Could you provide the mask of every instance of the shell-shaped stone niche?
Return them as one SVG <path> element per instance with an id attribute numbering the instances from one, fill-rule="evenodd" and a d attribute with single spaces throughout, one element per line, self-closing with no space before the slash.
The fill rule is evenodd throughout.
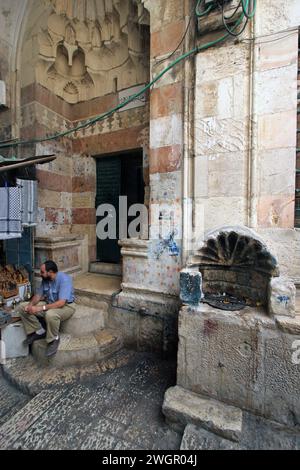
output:
<path id="1" fill-rule="evenodd" d="M 189 266 L 197 266 L 202 274 L 203 282 L 203 292 L 217 294 L 227 293 L 237 298 L 246 300 L 247 304 L 254 306 L 267 304 L 267 298 L 268 288 L 271 277 L 279 275 L 277 260 L 270 252 L 264 242 L 251 230 L 244 227 L 225 227 L 209 234 L 201 247 L 190 261 Z"/>
<path id="2" fill-rule="evenodd" d="M 278 276 L 278 267 L 276 258 L 270 252 L 261 240 L 254 238 L 252 234 L 239 233 L 238 230 L 225 230 L 219 232 L 214 236 L 209 237 L 202 248 L 198 251 L 196 256 L 197 260 L 197 264 L 207 266 L 209 265 L 250 269 L 263 273 L 270 276 Z"/>

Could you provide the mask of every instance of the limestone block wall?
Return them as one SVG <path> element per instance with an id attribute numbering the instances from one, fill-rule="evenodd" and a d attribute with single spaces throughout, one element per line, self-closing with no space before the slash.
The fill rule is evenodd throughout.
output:
<path id="1" fill-rule="evenodd" d="M 296 280 L 300 277 L 300 261 L 299 252 L 300 232 L 294 229 L 295 167 L 297 104 L 297 79 L 298 27 L 300 23 L 300 10 L 296 0 L 276 2 L 259 1 L 252 29 L 245 33 L 242 41 L 238 42 L 228 39 L 221 45 L 198 54 L 196 63 L 194 191 L 194 200 L 204 209 L 203 225 L 204 231 L 232 223 L 242 224 L 256 229 L 272 247 L 282 266 L 282 272 Z M 252 33 L 257 38 L 255 42 L 248 40 Z"/>
<path id="2" fill-rule="evenodd" d="M 247 308 L 238 312 L 224 312 L 202 304 L 198 307 L 182 307 L 179 317 L 179 339 L 177 384 L 193 392 L 216 399 L 266 417 L 292 427 L 299 425 L 300 419 L 299 394 L 299 377 L 300 367 L 296 351 L 299 340 L 299 321 L 290 318 L 283 322 L 281 317 L 270 317 L 256 309 Z"/>

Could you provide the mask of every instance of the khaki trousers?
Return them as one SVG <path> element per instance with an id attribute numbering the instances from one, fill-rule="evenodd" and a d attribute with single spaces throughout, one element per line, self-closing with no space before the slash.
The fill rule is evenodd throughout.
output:
<path id="1" fill-rule="evenodd" d="M 16 310 L 20 315 L 27 335 L 31 334 L 39 330 L 42 326 L 39 320 L 39 317 L 45 319 L 47 327 L 46 340 L 47 343 L 50 343 L 55 340 L 59 333 L 60 326 L 61 322 L 71 318 L 75 311 L 75 304 L 66 304 L 64 307 L 56 309 L 51 309 L 45 312 L 40 312 L 36 315 L 32 315 L 26 312 L 25 311 L 25 307 L 30 303 L 28 302 L 19 304 Z M 46 305 L 46 302 L 40 302 L 36 305 L 39 306 Z"/>

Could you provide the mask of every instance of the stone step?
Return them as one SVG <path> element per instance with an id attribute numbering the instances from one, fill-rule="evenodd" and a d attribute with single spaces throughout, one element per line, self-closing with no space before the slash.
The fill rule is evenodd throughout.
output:
<path id="1" fill-rule="evenodd" d="M 113 296 L 120 292 L 121 288 L 121 277 L 117 276 L 112 276 L 101 274 L 88 273 L 78 276 L 74 281 L 74 286 L 76 298 L 76 302 L 91 307 L 98 308 L 102 302 L 106 302 L 110 303 Z"/>
<path id="2" fill-rule="evenodd" d="M 106 294 L 104 293 L 100 293 L 90 292 L 85 289 L 75 288 L 75 290 L 76 304 L 96 309 L 101 309 L 103 305 L 103 303 L 109 304 L 111 301 L 111 295 Z"/>
<path id="3" fill-rule="evenodd" d="M 213 433 L 201 428 L 195 426 L 191 424 L 186 426 L 183 436 L 180 449 L 182 451 L 209 450 L 241 450 L 241 446 L 237 443 L 227 439 L 221 437 Z"/>
<path id="4" fill-rule="evenodd" d="M 77 338 L 71 335 L 61 334 L 59 347 L 57 353 L 52 358 L 46 358 L 45 355 L 47 344 L 45 340 L 34 341 L 32 348 L 32 354 L 39 364 L 42 364 L 60 368 L 71 366 L 88 365 L 108 358 L 121 349 L 123 345 L 123 340 L 121 334 L 115 330 L 107 329 L 101 329 L 91 334 Z"/>
<path id="5" fill-rule="evenodd" d="M 99 274 L 103 274 L 117 276 L 121 276 L 122 272 L 120 264 L 105 263 L 99 262 L 94 262 L 90 264 L 89 272 L 92 273 Z"/>
<path id="6" fill-rule="evenodd" d="M 235 441 L 239 441 L 242 433 L 242 423 L 243 415 L 242 410 L 233 406 L 227 405 L 217 400 L 201 396 L 186 389 L 180 386 L 176 386 L 170 388 L 166 391 L 162 410 L 167 420 L 168 424 L 176 430 L 183 430 L 188 424 L 192 424 L 196 425 L 223 437 Z"/>
<path id="7" fill-rule="evenodd" d="M 101 329 L 105 328 L 107 321 L 108 304 L 105 302 L 101 302 L 97 308 L 88 307 L 80 304 L 76 304 L 76 310 L 72 317 L 68 320 L 62 322 L 61 327 L 61 332 L 65 334 L 70 335 L 74 337 L 80 337 L 89 335 Z"/>
<path id="8" fill-rule="evenodd" d="M 61 368 L 55 368 L 50 366 L 40 365 L 31 354 L 25 358 L 9 359 L 2 367 L 5 380 L 14 388 L 31 397 L 35 396 L 42 391 L 49 388 L 55 388 L 78 383 L 82 381 L 89 380 L 96 376 L 97 377 L 105 373 L 126 365 L 135 358 L 135 352 L 123 348 L 106 359 L 98 362 L 87 365 L 85 364 L 77 366 L 77 365 Z"/>

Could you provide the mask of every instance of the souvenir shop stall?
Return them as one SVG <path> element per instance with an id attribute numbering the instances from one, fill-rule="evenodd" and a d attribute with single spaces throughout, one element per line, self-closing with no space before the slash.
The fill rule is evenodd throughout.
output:
<path id="1" fill-rule="evenodd" d="M 21 302 L 30 300 L 32 292 L 34 254 L 33 250 L 34 242 L 34 228 L 37 223 L 38 201 L 38 182 L 36 176 L 36 164 L 48 163 L 56 158 L 52 155 L 45 156 L 22 159 L 7 159 L 0 156 L 0 327 L 2 350 L 4 346 L 6 351 L 1 351 L 0 359 L 25 355 L 29 352 L 22 345 L 24 333 L 16 307 Z"/>

